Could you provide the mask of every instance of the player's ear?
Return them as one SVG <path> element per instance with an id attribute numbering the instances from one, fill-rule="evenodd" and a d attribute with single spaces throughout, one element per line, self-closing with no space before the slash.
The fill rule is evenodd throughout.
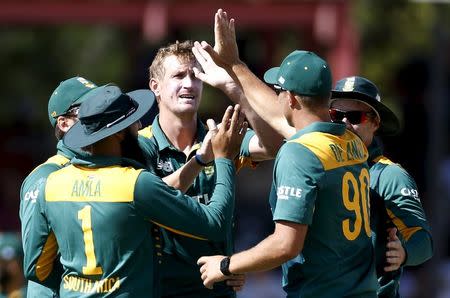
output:
<path id="1" fill-rule="evenodd" d="M 157 79 L 153 78 L 151 78 L 149 82 L 149 86 L 150 90 L 154 93 L 157 98 L 159 98 L 160 94 L 160 85 L 161 85 Z"/>

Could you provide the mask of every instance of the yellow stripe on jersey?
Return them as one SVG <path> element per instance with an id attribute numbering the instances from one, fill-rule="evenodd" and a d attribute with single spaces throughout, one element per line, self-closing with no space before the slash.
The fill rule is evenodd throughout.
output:
<path id="1" fill-rule="evenodd" d="M 61 155 L 58 155 L 58 154 L 49 158 L 44 164 L 50 164 L 48 163 L 56 164 L 62 166 L 63 166 L 69 162 L 70 160 L 67 158 Z"/>
<path id="2" fill-rule="evenodd" d="M 45 193 L 45 200 L 54 202 L 59 201 L 84 202 L 132 202 L 134 199 L 134 186 L 138 176 L 143 169 L 137 170 L 133 168 L 129 167 L 114 166 L 101 168 L 79 168 L 73 165 L 71 165 L 49 175 L 46 186 Z"/>
<path id="3" fill-rule="evenodd" d="M 55 236 L 53 232 L 51 232 L 48 237 L 36 264 L 36 276 L 41 282 L 48 278 L 53 269 L 54 260 L 56 259 L 58 249 L 58 245 Z"/>
<path id="4" fill-rule="evenodd" d="M 380 162 L 380 163 L 389 165 L 394 164 L 393 162 L 384 156 L 380 156 L 374 159 L 374 161 L 375 163 Z"/>
<path id="5" fill-rule="evenodd" d="M 151 125 L 149 126 L 148 126 L 138 131 L 138 134 L 144 137 L 148 138 L 152 138 L 153 136 L 153 130 Z"/>
<path id="6" fill-rule="evenodd" d="M 235 157 L 234 163 L 236 168 L 236 172 L 238 172 L 244 167 L 249 167 L 253 169 L 256 168 L 256 167 L 258 163 L 253 161 L 250 157 L 240 156 L 236 158 Z"/>
<path id="7" fill-rule="evenodd" d="M 398 229 L 403 238 L 407 241 L 410 239 L 413 234 L 422 229 L 422 227 L 407 227 L 405 223 L 402 220 L 395 216 L 395 215 L 391 210 L 387 209 L 386 208 L 389 217 Z"/>
<path id="8" fill-rule="evenodd" d="M 62 167 L 67 164 L 70 160 L 67 158 L 61 155 L 55 155 L 51 157 L 46 161 L 35 168 L 33 170 L 30 174 L 32 173 L 42 166 L 48 164 L 55 164 L 61 167 Z"/>
<path id="9" fill-rule="evenodd" d="M 208 239 L 197 236 L 187 233 L 180 231 L 170 227 L 166 226 L 155 221 L 150 221 L 157 225 L 167 230 L 180 235 L 195 239 L 200 240 L 202 240 L 207 241 Z"/>
<path id="10" fill-rule="evenodd" d="M 325 170 L 329 170 L 345 166 L 363 163 L 368 159 L 368 152 L 366 147 L 361 140 L 361 139 L 351 132 L 347 130 L 342 136 L 338 136 L 326 133 L 318 132 L 314 132 L 305 134 L 296 139 L 288 141 L 299 143 L 305 146 L 313 152 L 321 162 Z"/>

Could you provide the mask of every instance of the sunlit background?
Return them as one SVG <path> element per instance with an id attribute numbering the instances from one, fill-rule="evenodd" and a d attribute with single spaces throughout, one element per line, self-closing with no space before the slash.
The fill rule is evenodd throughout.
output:
<path id="1" fill-rule="evenodd" d="M 279 64 L 283 57 L 295 49 L 313 50 L 327 60 L 332 68 L 334 82 L 345 76 L 357 74 L 369 78 L 380 88 L 382 98 L 396 113 L 402 121 L 403 131 L 399 136 L 385 139 L 386 155 L 403 166 L 416 179 L 426 213 L 432 227 L 435 251 L 433 259 L 419 267 L 406 268 L 401 287 L 402 297 L 450 297 L 449 224 L 450 170 L 449 133 L 450 65 L 450 1 L 394 1 L 390 0 L 332 1 L 257 0 L 239 1 L 186 1 L 40 0 L 1 0 L 0 5 L 0 129 L 1 133 L 0 158 L 0 232 L 20 231 L 18 213 L 19 191 L 22 180 L 33 168 L 55 153 L 56 142 L 47 115 L 47 102 L 53 90 L 63 80 L 78 74 L 101 85 L 112 81 L 126 91 L 148 87 L 148 68 L 158 48 L 170 42 L 187 39 L 213 41 L 213 15 L 220 6 L 236 19 L 237 34 L 241 57 L 260 78 L 267 68 Z M 236 250 L 250 248 L 274 230 L 268 203 L 272 163 L 267 161 L 254 170 L 243 170 L 238 177 Z M 283 297 L 279 270 L 269 273 L 248 275 L 248 282 L 238 297 Z M 213 117 L 217 120 L 229 101 L 221 92 L 206 86 L 200 110 L 201 118 Z"/>

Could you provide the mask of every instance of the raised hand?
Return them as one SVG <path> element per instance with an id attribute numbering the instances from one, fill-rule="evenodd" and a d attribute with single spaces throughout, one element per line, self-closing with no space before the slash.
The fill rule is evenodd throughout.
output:
<path id="1" fill-rule="evenodd" d="M 214 50 L 220 57 L 223 62 L 229 65 L 232 65 L 240 63 L 239 54 L 237 45 L 236 41 L 235 26 L 235 19 L 229 19 L 227 13 L 219 8 L 215 15 L 215 26 L 214 24 L 215 41 Z"/>
<path id="2" fill-rule="evenodd" d="M 195 42 L 192 51 L 197 60 L 201 66 L 201 69 L 195 67 L 193 68 L 195 76 L 199 79 L 208 84 L 212 86 L 220 89 L 231 98 L 237 98 L 232 94 L 242 94 L 242 90 L 236 80 L 233 79 L 227 71 L 223 68 L 217 65 L 208 52 L 202 47 L 200 43 Z"/>
<path id="3" fill-rule="evenodd" d="M 387 272 L 398 270 L 403 263 L 405 262 L 406 254 L 401 242 L 397 235 L 397 228 L 388 228 L 388 242 L 386 246 L 387 249 L 386 254 L 386 258 L 387 266 L 384 267 L 384 270 Z"/>
<path id="4" fill-rule="evenodd" d="M 248 127 L 248 123 L 245 121 L 245 115 L 240 110 L 240 106 L 236 105 L 233 110 L 233 107 L 229 106 L 225 112 L 220 126 L 216 134 L 212 138 L 212 145 L 215 158 L 225 157 L 224 158 L 233 159 L 238 155 L 241 144 Z"/>

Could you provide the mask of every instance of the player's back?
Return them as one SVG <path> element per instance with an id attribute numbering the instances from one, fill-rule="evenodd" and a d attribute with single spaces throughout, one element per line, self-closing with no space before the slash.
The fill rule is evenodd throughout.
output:
<path id="1" fill-rule="evenodd" d="M 153 254 L 152 241 L 149 235 L 151 226 L 149 222 L 144 221 L 143 217 L 137 213 L 133 205 L 135 183 L 141 171 L 133 168 L 116 166 L 100 168 L 81 168 L 71 165 L 50 175 L 48 179 L 45 191 L 45 213 L 54 232 L 60 251 L 62 264 L 65 270 L 60 288 L 60 297 L 99 297 L 125 295 L 122 297 L 134 297 L 141 296 L 152 297 L 153 283 Z"/>
<path id="2" fill-rule="evenodd" d="M 369 207 L 369 173 L 366 161 L 368 156 L 367 150 L 362 141 L 354 134 L 346 130 L 342 133 L 333 133 L 335 124 L 325 124 L 331 127 L 329 132 L 317 131 L 302 134 L 290 140 L 283 148 L 291 157 L 297 154 L 301 170 L 308 172 L 303 176 L 310 180 L 305 183 L 313 185 L 310 192 L 314 193 L 312 221 L 308 223 L 308 230 L 304 243 L 302 254 L 283 265 L 284 289 L 294 297 L 311 297 L 316 297 L 319 293 L 321 297 L 341 297 L 354 295 L 368 297 L 375 296 L 377 284 L 374 269 L 374 259 L 370 236 Z M 299 199 L 304 199 L 300 194 Z"/>

